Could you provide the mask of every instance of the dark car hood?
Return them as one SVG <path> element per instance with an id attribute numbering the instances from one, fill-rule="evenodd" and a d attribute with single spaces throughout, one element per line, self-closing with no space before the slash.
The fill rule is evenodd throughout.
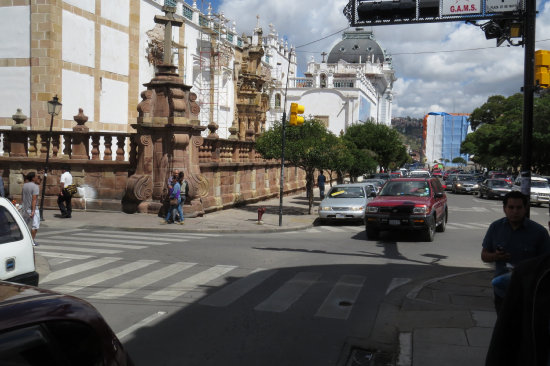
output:
<path id="1" fill-rule="evenodd" d="M 367 205 L 372 206 L 395 206 L 406 205 L 425 204 L 429 204 L 430 200 L 430 197 L 406 196 L 377 196 Z"/>

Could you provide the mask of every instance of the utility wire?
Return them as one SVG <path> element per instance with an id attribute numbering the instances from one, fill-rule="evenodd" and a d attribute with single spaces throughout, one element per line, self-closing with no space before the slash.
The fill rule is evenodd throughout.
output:
<path id="1" fill-rule="evenodd" d="M 423 51 L 404 53 L 391 53 L 392 56 L 401 55 L 408 55 L 429 54 L 448 53 L 457 52 L 461 52 L 481 50 L 490 49 L 494 49 L 498 48 L 503 49 L 503 47 L 481 47 L 479 48 L 461 49 L 455 50 L 451 50 L 429 51 Z M 320 54 L 323 52 L 315 51 L 307 51 L 303 50 L 301 51 L 297 51 L 295 52 L 305 53 Z M 544 40 L 539 40 L 535 43 L 550 41 L 550 39 L 542 39 Z M 313 41 L 316 42 L 318 41 Z"/>
<path id="2" fill-rule="evenodd" d="M 350 28 L 348 25 L 347 27 L 346 27 L 331 34 L 319 39 L 309 42 L 299 46 L 295 47 L 296 49 L 312 44 L 320 41 L 333 36 L 342 32 Z"/>

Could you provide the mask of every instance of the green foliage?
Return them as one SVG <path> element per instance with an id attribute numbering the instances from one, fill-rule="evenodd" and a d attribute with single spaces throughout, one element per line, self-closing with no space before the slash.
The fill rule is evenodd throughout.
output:
<path id="1" fill-rule="evenodd" d="M 457 164 L 464 166 L 467 164 L 466 160 L 464 158 L 460 157 L 457 157 L 452 159 L 452 163 Z"/>
<path id="2" fill-rule="evenodd" d="M 360 150 L 371 152 L 371 155 L 378 165 L 385 169 L 395 168 L 401 166 L 410 159 L 402 142 L 399 134 L 396 130 L 384 125 L 368 122 L 361 124 L 356 124 L 349 127 L 344 136 L 344 139 L 353 142 L 356 147 Z"/>
<path id="3" fill-rule="evenodd" d="M 467 135 L 461 146 L 461 152 L 473 155 L 473 161 L 486 167 L 491 170 L 495 169 L 510 170 L 514 171 L 518 170 L 521 163 L 522 147 L 522 140 L 523 96 L 519 93 L 507 98 L 500 96 L 491 96 L 486 103 L 480 107 L 475 109 L 470 118 L 472 126 L 476 131 Z M 534 99 L 533 139 L 531 147 L 532 154 L 532 170 L 539 173 L 548 174 L 550 170 L 550 153 L 547 148 L 550 143 L 550 94 L 546 94 Z"/>

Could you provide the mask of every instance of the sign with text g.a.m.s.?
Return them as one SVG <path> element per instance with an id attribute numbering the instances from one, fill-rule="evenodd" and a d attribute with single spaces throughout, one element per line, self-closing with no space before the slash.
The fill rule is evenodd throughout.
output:
<path id="1" fill-rule="evenodd" d="M 441 8 L 441 16 L 456 16 L 476 14 L 482 14 L 482 5 L 481 0 L 443 0 Z"/>

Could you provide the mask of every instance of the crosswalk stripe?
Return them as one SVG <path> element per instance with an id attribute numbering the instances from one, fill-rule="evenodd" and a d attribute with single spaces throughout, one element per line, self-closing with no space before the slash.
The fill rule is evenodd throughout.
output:
<path id="1" fill-rule="evenodd" d="M 188 292 L 197 286 L 205 284 L 215 279 L 236 268 L 236 266 L 217 265 L 190 277 L 176 283 L 164 289 L 155 292 L 145 297 L 147 299 L 153 300 L 168 301 L 172 300 Z"/>
<path id="2" fill-rule="evenodd" d="M 72 293 L 87 287 L 121 276 L 125 274 L 148 266 L 159 261 L 155 260 L 140 260 L 125 265 L 108 270 L 102 272 L 64 285 L 58 286 L 52 289 L 54 291 L 64 293 Z"/>
<path id="3" fill-rule="evenodd" d="M 202 233 L 204 232 L 196 233 L 189 232 L 181 231 L 183 232 L 167 233 L 157 233 L 155 232 L 154 236 L 155 238 L 162 237 L 172 238 L 177 239 L 183 236 L 195 236 L 214 237 L 218 237 L 222 235 L 223 234 L 207 233 Z M 146 236 L 149 235 L 151 236 L 152 234 L 145 232 L 135 231 L 131 231 L 133 232 L 127 232 L 128 234 L 137 235 L 142 235 L 142 234 Z M 93 232 L 100 233 L 105 233 L 103 232 L 99 232 L 95 231 Z"/>
<path id="4" fill-rule="evenodd" d="M 60 270 L 49 273 L 46 278 L 40 281 L 41 284 L 53 281 L 78 273 L 94 268 L 97 268 L 110 263 L 120 260 L 122 258 L 110 257 L 106 257 L 93 260 L 89 262 L 84 263 Z"/>
<path id="5" fill-rule="evenodd" d="M 152 246 L 159 246 L 166 245 L 170 244 L 168 240 L 162 239 L 166 241 L 161 242 L 157 242 L 151 241 L 137 243 L 137 239 L 98 239 L 89 238 L 89 240 L 77 238 L 70 239 L 71 243 L 74 239 L 74 244 L 83 243 L 95 243 L 99 240 L 104 240 L 110 243 L 115 243 L 140 244 Z M 60 240 L 67 241 L 67 237 L 53 237 L 47 240 L 56 239 Z M 177 241 L 182 242 L 188 241 L 187 239 L 180 239 Z"/>
<path id="6" fill-rule="evenodd" d="M 197 264 L 195 263 L 180 262 L 182 263 L 178 263 L 172 264 L 160 269 L 146 274 L 123 283 L 112 288 L 109 288 L 91 296 L 88 298 L 99 299 L 109 299 L 121 297 L 138 290 L 144 287 L 181 272 Z"/>
<path id="7" fill-rule="evenodd" d="M 276 270 L 264 270 L 258 269 L 247 276 L 236 281 L 222 288 L 222 289 L 200 301 L 200 304 L 217 307 L 223 307 L 229 305 L 276 273 Z"/>
<path id="8" fill-rule="evenodd" d="M 335 232 L 344 232 L 348 230 L 337 227 L 328 226 L 324 226 L 323 228 L 328 231 Z"/>
<path id="9" fill-rule="evenodd" d="M 349 227 L 345 227 L 350 231 L 360 232 L 365 230 L 365 227 L 363 226 L 347 226 Z"/>
<path id="10" fill-rule="evenodd" d="M 136 235 L 136 236 L 124 234 L 118 234 L 96 233 L 78 233 L 73 235 L 75 236 L 105 238 L 116 240 L 122 240 L 130 242 L 143 241 L 149 242 L 151 240 L 159 240 L 166 242 L 174 242 L 187 241 L 187 239 L 180 237 L 171 237 L 173 238 L 142 235 Z"/>
<path id="11" fill-rule="evenodd" d="M 453 227 L 466 228 L 470 228 L 471 230 L 472 226 L 468 224 L 454 223 L 450 223 L 452 224 L 446 224 L 448 225 L 455 226 Z"/>
<path id="12" fill-rule="evenodd" d="M 84 244 L 88 246 L 105 247 L 115 248 L 132 249 L 140 249 L 147 248 L 147 246 L 142 246 L 126 244 L 117 244 L 101 242 L 89 241 L 83 240 L 79 240 L 73 243 L 71 238 L 68 244 L 73 245 Z M 53 238 L 51 239 L 41 239 L 40 243 L 58 243 L 61 241 Z M 67 241 L 65 238 L 64 240 L 66 243 Z"/>
<path id="13" fill-rule="evenodd" d="M 321 230 L 313 228 L 310 228 L 306 230 L 306 232 L 311 233 L 317 233 L 321 232 Z"/>
<path id="14" fill-rule="evenodd" d="M 344 320 L 348 318 L 352 310 L 352 306 L 357 298 L 365 281 L 365 277 L 353 275 L 343 275 L 333 288 L 315 315 L 320 317 Z"/>
<path id="15" fill-rule="evenodd" d="M 85 248 L 81 248 L 73 246 L 75 244 L 73 244 L 65 246 L 49 245 L 48 244 L 47 249 L 51 249 L 67 251 L 71 251 L 89 253 L 114 254 L 116 254 L 121 252 L 121 250 L 98 249 Z"/>
<path id="16" fill-rule="evenodd" d="M 79 231 L 82 229 L 64 229 L 66 230 L 62 230 L 44 231 L 42 229 L 40 234 L 41 238 L 44 234 L 44 236 L 64 234 L 67 234 Z"/>
<path id="17" fill-rule="evenodd" d="M 67 253 L 53 252 L 45 251 L 41 249 L 36 251 L 36 252 L 45 257 L 52 258 L 78 259 L 88 259 L 93 257 L 94 256 L 86 255 L 73 254 Z"/>
<path id="18" fill-rule="evenodd" d="M 491 225 L 490 224 L 482 223 L 469 223 L 467 224 L 474 226 L 475 228 L 475 226 L 483 228 L 487 228 Z"/>
<path id="19" fill-rule="evenodd" d="M 255 310 L 273 312 L 281 312 L 285 311 L 307 291 L 311 285 L 312 285 L 322 276 L 318 273 L 304 272 L 300 272 L 287 282 L 269 297 L 264 301 L 255 307 Z"/>

